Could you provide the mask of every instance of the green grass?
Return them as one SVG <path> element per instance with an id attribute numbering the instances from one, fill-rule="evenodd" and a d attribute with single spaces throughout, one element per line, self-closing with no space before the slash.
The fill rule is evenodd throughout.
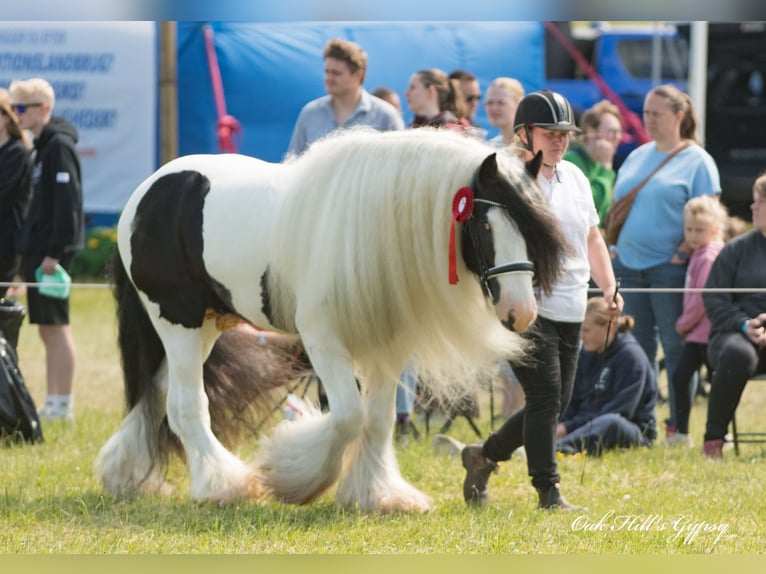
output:
<path id="1" fill-rule="evenodd" d="M 72 313 L 78 356 L 76 383 L 76 426 L 45 425 L 46 443 L 32 447 L 24 445 L 0 448 L 3 481 L 0 485 L 0 553 L 41 554 L 79 553 L 88 554 L 224 553 L 273 554 L 624 554 L 763 554 L 766 538 L 765 449 L 759 445 L 743 445 L 741 457 L 728 450 L 724 464 L 709 463 L 697 450 L 646 449 L 612 453 L 600 458 L 567 457 L 560 460 L 564 493 L 571 501 L 588 507 L 587 513 L 542 512 L 534 509 L 536 501 L 522 460 L 505 462 L 490 482 L 490 505 L 480 510 L 467 508 L 460 493 L 464 473 L 458 459 L 434 454 L 427 438 L 398 449 L 402 475 L 434 499 L 435 509 L 426 515 L 371 515 L 335 508 L 330 492 L 308 507 L 246 502 L 224 506 L 194 503 L 188 499 L 188 477 L 180 462 L 170 468 L 170 480 L 177 492 L 168 498 L 152 496 L 120 501 L 104 494 L 91 469 L 98 450 L 117 427 L 122 417 L 122 392 L 112 299 L 107 289 L 73 290 Z M 19 349 L 22 371 L 33 396 L 39 405 L 44 396 L 44 355 L 34 326 L 23 324 Z M 748 385 L 739 416 L 741 426 L 766 426 L 762 413 L 766 404 L 766 384 Z M 705 401 L 699 399 L 692 412 L 692 432 L 699 445 L 705 418 Z M 674 527 L 702 523 L 726 526 L 725 532 L 678 533 Z M 458 418 L 451 433 L 465 442 L 475 440 L 466 423 Z M 480 424 L 489 432 L 486 402 Z M 587 518 L 592 524 L 591 530 L 577 529 Z M 659 421 L 667 415 L 667 406 L 659 406 Z M 604 516 L 607 527 L 599 530 L 597 523 Z"/>

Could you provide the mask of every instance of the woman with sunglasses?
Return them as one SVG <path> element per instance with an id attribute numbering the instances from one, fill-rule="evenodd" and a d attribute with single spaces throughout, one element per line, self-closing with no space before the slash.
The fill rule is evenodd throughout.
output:
<path id="1" fill-rule="evenodd" d="M 25 218 L 31 194 L 31 179 L 32 169 L 31 142 L 19 125 L 18 119 L 12 108 L 11 98 L 3 88 L 0 92 L 0 300 L 4 297 L 9 287 L 6 283 L 12 282 L 18 270 L 19 260 L 17 253 L 17 236 Z"/>

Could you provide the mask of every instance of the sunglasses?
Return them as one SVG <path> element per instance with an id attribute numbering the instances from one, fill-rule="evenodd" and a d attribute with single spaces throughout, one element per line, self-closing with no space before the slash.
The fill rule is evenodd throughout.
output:
<path id="1" fill-rule="evenodd" d="M 469 95 L 465 98 L 468 103 L 472 103 L 475 101 L 480 101 L 482 96 L 480 95 Z"/>
<path id="2" fill-rule="evenodd" d="M 28 108 L 35 107 L 39 107 L 43 105 L 43 103 L 30 103 L 26 104 L 12 104 L 11 109 L 18 114 L 24 114 Z"/>

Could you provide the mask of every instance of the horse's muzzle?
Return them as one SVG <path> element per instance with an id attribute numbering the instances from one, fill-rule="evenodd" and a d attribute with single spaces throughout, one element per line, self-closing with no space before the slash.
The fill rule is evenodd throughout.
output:
<path id="1" fill-rule="evenodd" d="M 520 333 L 524 331 L 536 320 L 537 314 L 536 306 L 531 308 L 524 306 L 520 306 L 513 308 L 503 317 L 499 317 L 503 325 L 508 329 L 515 332 Z"/>

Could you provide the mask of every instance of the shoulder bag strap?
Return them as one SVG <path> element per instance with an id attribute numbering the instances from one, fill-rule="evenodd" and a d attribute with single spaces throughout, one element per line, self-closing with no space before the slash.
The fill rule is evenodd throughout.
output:
<path id="1" fill-rule="evenodd" d="M 674 157 L 679 153 L 691 145 L 691 141 L 687 139 L 673 149 L 650 173 L 625 196 L 626 201 L 629 197 L 631 202 L 640 190 L 649 180 L 654 175 Z"/>

